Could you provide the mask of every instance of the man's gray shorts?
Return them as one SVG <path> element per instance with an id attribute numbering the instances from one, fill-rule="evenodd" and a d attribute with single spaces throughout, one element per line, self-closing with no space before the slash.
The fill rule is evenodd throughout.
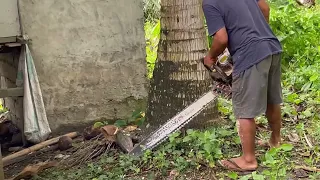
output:
<path id="1" fill-rule="evenodd" d="M 238 74 L 233 76 L 232 89 L 232 99 L 234 115 L 238 119 L 250 118 L 254 118 L 266 112 L 267 104 L 281 104 L 282 102 L 281 72 L 281 54 L 276 54 L 267 57 L 259 63 L 242 72 Z"/>

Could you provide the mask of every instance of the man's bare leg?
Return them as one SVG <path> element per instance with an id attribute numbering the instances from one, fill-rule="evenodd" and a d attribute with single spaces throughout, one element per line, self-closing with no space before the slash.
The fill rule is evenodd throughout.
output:
<path id="1" fill-rule="evenodd" d="M 255 141 L 256 127 L 255 120 L 253 119 L 239 119 L 239 135 L 241 140 L 243 155 L 240 157 L 231 159 L 234 163 L 238 165 L 241 169 L 246 170 L 252 170 L 257 168 L 257 161 L 255 155 Z M 225 166 L 229 168 L 238 168 L 233 164 L 227 160 L 224 160 L 220 162 Z"/>
<path id="2" fill-rule="evenodd" d="M 268 104 L 266 114 L 268 121 L 270 127 L 272 132 L 269 143 L 271 147 L 279 147 L 281 142 L 281 137 L 280 133 L 281 125 L 281 108 L 279 104 Z"/>

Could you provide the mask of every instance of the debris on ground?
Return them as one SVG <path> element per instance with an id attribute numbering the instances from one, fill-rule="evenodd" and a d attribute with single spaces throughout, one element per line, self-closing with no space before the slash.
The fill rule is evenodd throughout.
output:
<path id="1" fill-rule="evenodd" d="M 71 156 L 69 155 L 67 155 L 59 154 L 55 156 L 54 159 L 66 159 Z"/>
<path id="2" fill-rule="evenodd" d="M 138 130 L 137 126 L 129 126 L 122 128 L 118 127 L 114 125 L 98 126 L 95 125 L 85 128 L 83 135 L 83 141 L 77 148 L 73 149 L 73 152 L 71 156 L 65 159 L 60 162 L 61 167 L 68 168 L 82 165 L 98 157 L 107 152 L 112 148 L 117 147 L 124 152 L 129 152 L 133 147 L 136 142 L 136 131 Z"/>
<path id="3" fill-rule="evenodd" d="M 130 134 L 126 134 L 125 131 L 119 131 L 121 132 L 117 133 L 116 137 L 116 141 L 119 146 L 123 151 L 127 153 L 131 151 L 133 148 L 133 144 L 132 140 L 130 136 Z"/>
<path id="4" fill-rule="evenodd" d="M 85 128 L 83 134 L 83 136 L 85 140 L 89 140 L 97 136 L 101 133 L 99 129 L 94 127 L 88 126 L 90 127 Z"/>
<path id="5" fill-rule="evenodd" d="M 81 165 L 99 156 L 109 150 L 111 146 L 113 143 L 108 141 L 104 138 L 102 134 L 99 135 L 87 141 L 84 141 L 80 146 L 73 150 L 73 152 L 71 156 L 66 159 L 61 161 L 60 165 L 65 168 L 68 168 Z"/>
<path id="6" fill-rule="evenodd" d="M 33 165 L 29 165 L 24 168 L 21 173 L 20 173 L 16 176 L 15 177 L 10 179 L 11 180 L 17 180 L 29 178 L 36 175 L 42 171 L 49 168 L 57 166 L 58 163 L 55 161 L 52 161 L 48 162 L 41 162 L 37 164 Z"/>
<path id="7" fill-rule="evenodd" d="M 115 126 L 111 125 L 108 125 L 101 128 L 101 133 L 104 135 L 105 139 L 111 142 L 115 142 L 116 141 L 115 136 L 118 132 L 119 128 Z"/>
<path id="8" fill-rule="evenodd" d="M 40 172 L 45 169 L 52 167 L 65 168 L 71 168 L 85 164 L 98 158 L 112 149 L 118 151 L 129 152 L 138 140 L 139 128 L 135 125 L 129 125 L 120 127 L 113 125 L 106 125 L 102 123 L 96 123 L 93 125 L 85 128 L 81 134 L 74 132 L 47 140 L 43 142 L 27 148 L 23 149 L 20 147 L 11 147 L 9 151 L 14 152 L 3 158 L 5 169 L 5 171 L 10 171 L 6 177 L 10 177 L 14 180 L 21 177 L 32 176 Z M 20 172 L 18 176 L 12 176 L 17 174 Z M 25 169 L 21 168 L 25 167 Z"/>
<path id="9" fill-rule="evenodd" d="M 63 137 L 59 138 L 58 145 L 59 149 L 62 151 L 66 150 L 72 147 L 72 138 L 68 136 L 61 136 Z"/>
<path id="10" fill-rule="evenodd" d="M 1 147 L 3 150 L 7 150 L 11 147 L 15 147 L 22 146 L 22 136 L 21 131 L 17 126 L 17 125 L 12 122 L 9 118 L 9 116 L 10 112 L 8 111 L 6 112 L 1 114 L 0 117 L 0 141 Z"/>
<path id="11" fill-rule="evenodd" d="M 22 150 L 13 154 L 11 154 L 7 156 L 2 159 L 4 166 L 5 166 L 11 162 L 9 161 L 14 161 L 15 159 L 29 154 L 39 150 L 45 147 L 55 144 L 57 144 L 60 138 L 61 137 L 57 137 L 57 138 L 50 139 L 41 143 L 35 145 L 28 148 Z M 78 134 L 75 132 L 74 132 L 66 135 L 64 136 L 68 136 L 72 138 L 77 137 Z"/>

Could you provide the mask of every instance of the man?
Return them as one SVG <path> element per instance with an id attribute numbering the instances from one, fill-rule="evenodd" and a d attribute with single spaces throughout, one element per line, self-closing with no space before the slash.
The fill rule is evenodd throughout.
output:
<path id="1" fill-rule="evenodd" d="M 220 164 L 226 168 L 237 171 L 255 171 L 258 165 L 255 155 L 255 136 L 256 132 L 255 117 L 265 113 L 272 131 L 271 137 L 268 144 L 272 147 L 278 147 L 280 144 L 281 112 L 280 105 L 282 101 L 281 74 L 281 66 L 280 62 L 282 49 L 280 42 L 273 33 L 268 24 L 269 20 L 269 6 L 265 0 L 203 0 L 203 9 L 207 24 L 209 33 L 213 38 L 213 44 L 205 59 L 205 64 L 211 66 L 217 61 L 217 57 L 227 48 L 232 56 L 234 66 L 232 86 L 232 96 L 233 110 L 239 124 L 239 135 L 241 140 L 243 155 L 240 157 L 220 161 Z"/>

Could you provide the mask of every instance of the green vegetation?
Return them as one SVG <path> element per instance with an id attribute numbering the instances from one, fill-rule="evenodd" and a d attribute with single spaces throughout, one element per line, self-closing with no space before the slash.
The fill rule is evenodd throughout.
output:
<path id="1" fill-rule="evenodd" d="M 160 21 L 159 20 L 152 22 L 148 21 L 145 23 L 146 49 L 147 59 L 146 57 L 148 73 L 148 78 L 152 78 L 152 75 L 157 57 L 157 53 L 158 45 L 160 37 Z"/>
<path id="2" fill-rule="evenodd" d="M 320 89 L 320 6 L 308 9 L 297 6 L 293 0 L 283 1 L 271 1 L 271 14 L 270 23 L 273 30 L 280 39 L 284 49 L 283 58 L 283 85 L 284 89 L 283 122 L 283 128 L 282 132 L 284 141 L 281 147 L 268 150 L 262 147 L 258 147 L 258 160 L 261 167 L 258 171 L 245 176 L 232 172 L 224 171 L 217 166 L 216 161 L 222 158 L 238 156 L 241 148 L 230 101 L 219 99 L 219 110 L 222 118 L 227 120 L 227 124 L 221 127 L 215 127 L 202 131 L 188 129 L 186 133 L 177 132 L 170 137 L 168 141 L 152 152 L 148 151 L 139 159 L 122 154 L 111 152 L 105 155 L 97 162 L 89 164 L 85 167 L 76 170 L 62 171 L 50 171 L 34 179 L 90 179 L 94 180 L 111 179 L 140 179 L 144 177 L 148 179 L 155 179 L 161 177 L 174 176 L 178 179 L 185 179 L 183 175 L 199 178 L 204 171 L 203 178 L 213 170 L 218 179 L 252 179 L 256 180 L 267 179 L 278 180 L 298 177 L 295 170 L 295 166 L 316 167 L 320 162 Z M 147 20 L 145 24 L 147 47 L 147 59 L 149 74 L 149 78 L 151 78 L 157 54 L 157 45 L 159 41 L 160 23 L 157 19 L 159 17 L 158 0 L 146 1 L 145 14 Z M 268 140 L 269 133 L 266 129 L 267 123 L 265 117 L 261 116 L 256 120 L 260 127 L 256 138 Z M 310 172 L 305 176 L 309 179 L 320 179 L 320 173 Z M 121 124 L 127 122 L 117 121 Z"/>

